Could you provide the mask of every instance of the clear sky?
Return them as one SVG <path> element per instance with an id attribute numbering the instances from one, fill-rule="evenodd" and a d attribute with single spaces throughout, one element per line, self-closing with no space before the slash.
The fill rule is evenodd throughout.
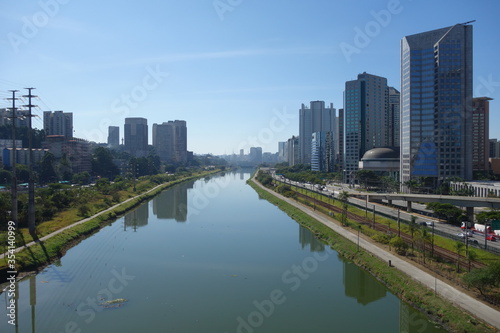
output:
<path id="1" fill-rule="evenodd" d="M 474 96 L 491 96 L 490 137 L 500 138 L 500 37 L 500 1 L 495 0 L 253 0 L 170 0 L 116 1 L 74 0 L 0 1 L 0 107 L 9 107 L 10 90 L 36 87 L 35 114 L 41 116 L 44 110 L 73 112 L 74 136 L 98 142 L 106 142 L 108 125 L 120 126 L 121 138 L 125 117 L 147 117 L 150 134 L 153 124 L 176 119 L 188 121 L 188 149 L 197 153 L 230 154 L 254 146 L 262 146 L 264 151 L 277 152 L 277 142 L 298 134 L 298 111 L 302 103 L 320 99 L 342 109 L 345 81 L 354 79 L 363 71 L 388 78 L 388 84 L 400 90 L 399 44 L 404 36 L 475 20 L 474 29 Z M 43 128 L 42 117 L 34 120 L 34 127 Z"/>

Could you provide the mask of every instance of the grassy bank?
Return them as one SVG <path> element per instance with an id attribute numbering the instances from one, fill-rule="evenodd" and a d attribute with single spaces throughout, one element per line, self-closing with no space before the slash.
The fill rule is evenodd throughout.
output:
<path id="1" fill-rule="evenodd" d="M 257 186 L 253 181 L 249 181 L 249 185 L 264 199 L 275 205 L 299 223 L 307 228 L 326 244 L 343 256 L 369 272 L 386 285 L 390 291 L 426 314 L 434 321 L 448 330 L 455 332 L 496 332 L 496 329 L 483 323 L 466 312 L 433 293 L 430 289 L 415 281 L 409 285 L 410 277 L 404 273 L 393 268 L 388 267 L 386 262 L 380 260 L 366 251 L 357 251 L 357 245 L 349 241 L 321 223 L 300 210 Z"/>
<path id="2" fill-rule="evenodd" d="M 36 270 L 50 263 L 55 259 L 60 258 L 67 250 L 104 226 L 112 222 L 119 216 L 129 211 L 144 202 L 149 200 L 163 191 L 180 183 L 200 178 L 219 171 L 215 171 L 208 171 L 189 176 L 162 184 L 152 191 L 139 195 L 131 200 L 123 202 L 113 209 L 92 218 L 88 221 L 84 223 L 76 225 L 44 241 L 39 242 L 16 253 L 16 268 L 18 272 L 24 272 Z M 20 246 L 31 241 L 31 236 L 27 240 L 25 235 L 27 231 L 23 230 L 17 234 L 18 241 L 16 245 Z M 5 258 L 0 263 L 0 275 L 1 281 L 6 276 L 7 268 L 7 259 Z M 63 212 L 63 217 L 66 214 L 72 215 L 72 212 Z M 56 219 L 62 219 L 59 215 Z M 53 223 L 57 224 L 57 221 Z"/>

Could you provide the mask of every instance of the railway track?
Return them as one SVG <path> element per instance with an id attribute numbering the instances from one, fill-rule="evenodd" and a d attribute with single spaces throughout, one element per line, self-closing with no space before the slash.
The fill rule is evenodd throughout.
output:
<path id="1" fill-rule="evenodd" d="M 399 232 L 397 229 L 391 228 L 387 225 L 375 222 L 371 219 L 353 213 L 348 211 L 347 214 L 347 218 L 363 225 L 369 226 L 374 229 L 385 233 L 400 234 L 400 236 L 410 247 L 412 244 L 412 236 L 403 232 Z M 435 245 L 426 243 L 424 249 L 433 255 L 446 261 L 453 262 L 457 262 L 457 253 Z M 339 214 L 342 214 L 342 209 L 338 207 L 318 199 L 294 190 L 294 191 L 299 198 L 305 199 L 332 212 Z M 486 266 L 485 264 L 475 261 L 471 261 L 471 267 L 476 268 L 482 268 Z M 461 255 L 460 260 L 462 264 L 468 263 L 467 258 Z M 420 244 L 420 248 L 422 248 L 422 244 Z"/>

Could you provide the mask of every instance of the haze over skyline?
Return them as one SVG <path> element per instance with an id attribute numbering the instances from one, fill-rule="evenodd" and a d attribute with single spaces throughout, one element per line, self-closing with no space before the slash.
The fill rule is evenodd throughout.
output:
<path id="1" fill-rule="evenodd" d="M 494 99 L 490 104 L 490 138 L 500 138 L 500 117 L 498 113 L 500 100 L 500 49 L 495 33 L 500 30 L 500 21 L 496 16 L 500 9 L 500 3 L 494 0 L 466 1 L 393 0 L 389 1 L 348 0 L 336 1 L 254 1 L 234 0 L 150 1 L 139 3 L 108 1 L 43 0 L 29 3 L 18 2 L 1 5 L 0 98 L 11 98 L 10 89 L 20 89 L 19 95 L 26 95 L 25 87 L 35 87 L 34 94 L 38 95 L 35 127 L 42 128 L 42 110 L 73 112 L 75 137 L 106 143 L 108 125 L 119 126 L 122 138 L 125 117 L 147 118 L 151 142 L 152 125 L 170 120 L 186 120 L 188 129 L 188 149 L 197 153 L 230 154 L 259 145 L 265 151 L 277 152 L 277 142 L 299 134 L 299 107 L 314 100 L 322 100 L 338 109 L 343 107 L 343 93 L 346 81 L 354 79 L 362 72 L 387 77 L 388 85 L 400 90 L 400 40 L 405 36 L 474 20 L 474 97 L 487 96 Z M 0 108 L 10 107 L 10 101 L 2 100 Z"/>

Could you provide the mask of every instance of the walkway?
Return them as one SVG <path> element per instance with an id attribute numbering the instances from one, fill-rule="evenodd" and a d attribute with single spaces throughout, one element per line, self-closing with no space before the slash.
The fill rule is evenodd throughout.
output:
<path id="1" fill-rule="evenodd" d="M 422 270 L 393 254 L 362 238 L 359 238 L 359 246 L 378 257 L 383 261 L 387 262 L 390 260 L 393 266 L 437 293 L 444 298 L 461 308 L 466 310 L 478 318 L 500 330 L 500 312 L 492 308 L 470 296 L 460 291 L 452 286 Z M 342 236 L 354 243 L 358 243 L 358 238 L 357 234 L 350 232 L 350 230 L 334 223 L 327 217 L 315 211 L 311 208 L 303 205 L 289 198 L 287 198 L 263 186 L 254 178 L 254 183 L 275 196 L 283 200 L 304 212 L 330 228 Z"/>

